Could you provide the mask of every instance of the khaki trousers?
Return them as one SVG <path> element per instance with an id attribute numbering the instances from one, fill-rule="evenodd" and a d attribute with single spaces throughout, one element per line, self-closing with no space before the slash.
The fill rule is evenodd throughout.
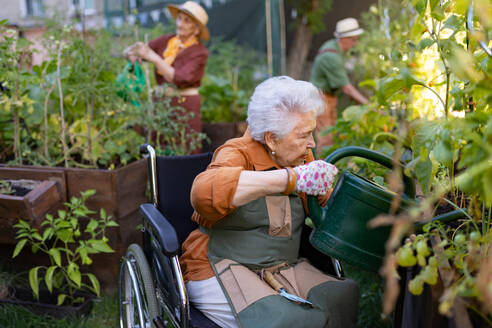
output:
<path id="1" fill-rule="evenodd" d="M 333 95 L 327 93 L 323 93 L 323 97 L 326 106 L 326 110 L 322 114 L 317 117 L 317 124 L 315 133 L 316 135 L 316 154 L 318 159 L 322 151 L 325 146 L 329 146 L 333 144 L 333 137 L 331 134 L 322 136 L 319 136 L 321 132 L 329 127 L 334 126 L 337 118 L 337 97 Z"/>

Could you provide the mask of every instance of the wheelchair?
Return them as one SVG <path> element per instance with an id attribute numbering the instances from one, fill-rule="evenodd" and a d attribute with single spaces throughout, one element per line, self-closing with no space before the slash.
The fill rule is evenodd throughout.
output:
<path id="1" fill-rule="evenodd" d="M 209 319 L 189 302 L 178 259 L 181 253 L 181 244 L 193 230 L 197 228 L 197 224 L 190 219 L 193 211 L 189 198 L 192 184 L 196 175 L 205 170 L 212 158 L 212 153 L 184 156 L 163 157 L 157 156 L 152 146 L 145 144 L 140 147 L 140 153 L 147 154 L 152 203 L 141 204 L 140 211 L 143 217 L 142 232 L 142 246 L 135 244 L 129 246 L 126 254 L 121 260 L 118 281 L 119 303 L 119 317 L 120 327 L 183 327 L 217 328 L 219 326 Z M 343 279 L 343 270 L 340 263 L 313 248 L 309 242 L 310 227 L 306 226 L 302 233 L 300 257 L 306 258 L 321 271 Z"/>

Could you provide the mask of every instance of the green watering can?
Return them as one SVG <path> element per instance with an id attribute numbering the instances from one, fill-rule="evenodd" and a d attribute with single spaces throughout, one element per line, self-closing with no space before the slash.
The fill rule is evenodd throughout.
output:
<path id="1" fill-rule="evenodd" d="M 365 270 L 377 272 L 381 266 L 385 253 L 385 244 L 391 230 L 391 226 L 383 226 L 371 229 L 366 224 L 379 214 L 389 213 L 392 200 L 397 194 L 365 178 L 349 172 L 343 171 L 325 207 L 321 208 L 318 203 L 317 198 L 312 196 L 308 197 L 308 204 L 310 216 L 314 224 L 314 229 L 310 236 L 310 243 L 322 253 Z M 332 164 L 343 158 L 353 156 L 365 158 L 380 164 L 390 169 L 393 169 L 393 162 L 391 157 L 362 147 L 351 146 L 336 150 L 327 157 L 325 161 Z M 413 179 L 403 174 L 404 190 L 397 213 L 407 210 L 415 204 L 415 185 Z M 454 220 L 463 216 L 463 210 L 457 210 L 432 219 L 444 222 Z M 416 228 L 422 228 L 418 224 Z"/>

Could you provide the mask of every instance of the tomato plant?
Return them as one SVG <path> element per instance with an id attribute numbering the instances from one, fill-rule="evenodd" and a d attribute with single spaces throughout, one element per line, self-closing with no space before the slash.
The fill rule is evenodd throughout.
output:
<path id="1" fill-rule="evenodd" d="M 492 192 L 492 61 L 483 44 L 490 46 L 492 13 L 490 1 L 408 0 L 404 1 L 382 0 L 362 16 L 366 31 L 360 38 L 354 75 L 362 87 L 372 94 L 369 104 L 363 107 L 347 107 L 333 129 L 335 145 L 330 151 L 340 146 L 353 145 L 369 147 L 389 154 L 404 163 L 406 173 L 418 180 L 421 203 L 416 208 L 400 216 L 387 250 L 387 256 L 396 255 L 396 262 L 387 265 L 416 266 L 420 269 L 408 287 L 413 294 L 420 294 L 426 284 L 434 285 L 445 266 L 450 266 L 453 273 L 450 284 L 446 286 L 441 301 L 440 312 L 449 315 L 457 298 L 463 299 L 488 322 L 492 322 L 492 290 L 488 287 L 492 282 L 490 263 Z M 466 210 L 467 216 L 456 225 L 449 227 L 430 225 L 412 241 L 401 246 L 397 246 L 414 222 L 429 219 L 438 214 L 456 208 Z M 394 279 L 394 267 L 385 269 L 387 279 Z M 437 249 L 442 249 L 443 255 L 436 254 Z"/>

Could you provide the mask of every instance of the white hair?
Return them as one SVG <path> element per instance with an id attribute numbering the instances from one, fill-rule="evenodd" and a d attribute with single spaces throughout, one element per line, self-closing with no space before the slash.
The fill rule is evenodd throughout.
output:
<path id="1" fill-rule="evenodd" d="M 269 131 L 276 137 L 281 139 L 290 133 L 294 128 L 298 122 L 293 119 L 294 114 L 312 111 L 317 116 L 323 112 L 325 108 L 325 104 L 322 98 L 320 90 L 309 82 L 296 80 L 286 76 L 280 76 L 267 79 L 257 86 L 249 102 L 247 122 L 249 126 L 251 135 L 254 140 L 264 143 L 264 134 Z"/>

